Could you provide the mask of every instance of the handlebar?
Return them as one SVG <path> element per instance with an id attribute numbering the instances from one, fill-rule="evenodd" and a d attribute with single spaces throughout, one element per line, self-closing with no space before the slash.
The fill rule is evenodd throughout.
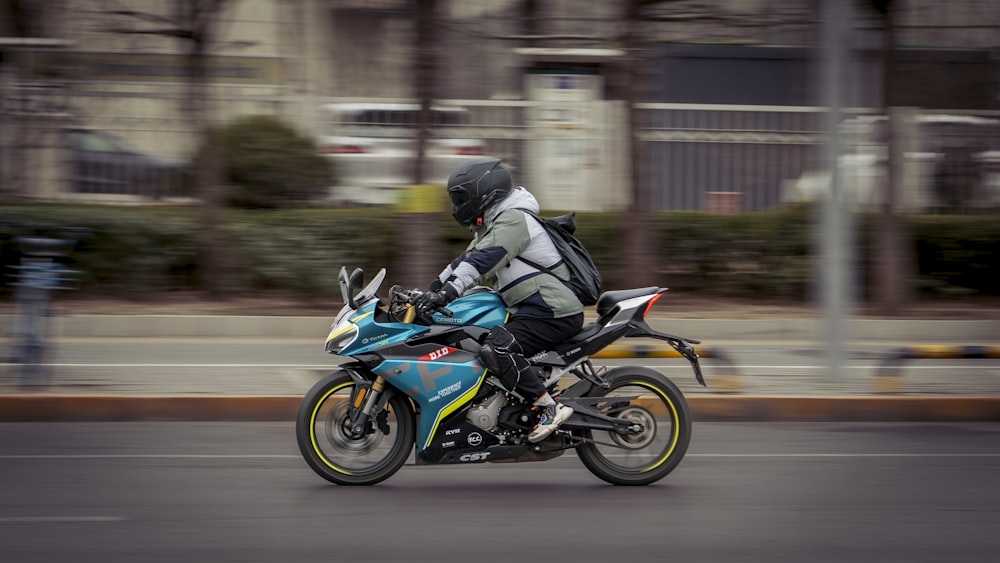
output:
<path id="1" fill-rule="evenodd" d="M 404 305 L 408 308 L 402 322 L 411 323 L 417 319 L 417 311 L 416 304 L 420 296 L 425 293 L 421 290 L 417 289 L 405 290 L 395 284 L 390 290 L 390 308 L 395 303 Z M 454 312 L 445 306 L 434 308 L 433 312 L 442 314 L 450 318 L 454 316 Z M 430 325 L 431 319 L 429 318 L 421 319 Z"/>

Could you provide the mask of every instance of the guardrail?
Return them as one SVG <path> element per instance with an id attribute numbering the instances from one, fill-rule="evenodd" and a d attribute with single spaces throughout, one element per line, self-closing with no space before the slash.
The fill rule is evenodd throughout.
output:
<path id="1" fill-rule="evenodd" d="M 1000 359 L 1000 345 L 923 345 L 903 347 L 894 350 L 880 363 L 872 382 L 872 392 L 887 394 L 903 392 L 903 384 L 902 365 L 906 360 L 919 359 Z"/>

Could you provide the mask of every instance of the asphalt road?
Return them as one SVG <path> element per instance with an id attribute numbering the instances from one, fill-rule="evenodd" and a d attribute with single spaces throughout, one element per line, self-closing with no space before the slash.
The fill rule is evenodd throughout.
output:
<path id="1" fill-rule="evenodd" d="M 654 486 L 635 488 L 612 487 L 590 475 L 572 453 L 546 463 L 427 467 L 408 465 L 380 486 L 360 488 L 331 486 L 312 473 L 298 456 L 290 423 L 149 423 L 0 423 L 0 559 L 3 563 L 184 561 L 189 562 L 422 561 L 497 561 L 882 562 L 996 561 L 1000 541 L 1000 424 L 697 423 L 690 453 L 678 469 Z"/>

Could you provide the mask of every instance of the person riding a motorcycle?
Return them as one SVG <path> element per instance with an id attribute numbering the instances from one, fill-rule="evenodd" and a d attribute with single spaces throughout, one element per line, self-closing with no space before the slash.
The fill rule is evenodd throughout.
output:
<path id="1" fill-rule="evenodd" d="M 527 438 L 533 443 L 541 442 L 571 416 L 573 409 L 554 400 L 546 390 L 541 370 L 530 366 L 526 358 L 548 349 L 579 332 L 584 320 L 584 306 L 572 291 L 555 275 L 569 276 L 555 245 L 537 221 L 524 212 L 539 213 L 539 203 L 525 187 L 513 187 L 510 174 L 495 157 L 473 161 L 460 167 L 448 178 L 447 189 L 454 219 L 475 234 L 467 249 L 443 270 L 417 302 L 418 314 L 425 317 L 452 301 L 468 289 L 477 285 L 490 285 L 495 288 L 508 308 L 510 316 L 505 325 L 494 327 L 485 340 L 479 354 L 480 361 L 510 390 L 514 390 L 533 403 L 538 422 Z M 550 274 L 529 264 L 536 264 L 551 269 Z"/>

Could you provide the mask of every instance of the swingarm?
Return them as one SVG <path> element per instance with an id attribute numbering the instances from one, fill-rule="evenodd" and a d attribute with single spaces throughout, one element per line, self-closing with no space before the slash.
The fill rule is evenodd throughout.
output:
<path id="1" fill-rule="evenodd" d="M 623 435 L 634 434 L 643 430 L 642 426 L 631 421 L 610 416 L 594 408 L 597 403 L 610 401 L 605 397 L 576 397 L 562 399 L 562 403 L 574 409 L 573 415 L 560 426 L 560 430 L 596 430 L 612 432 Z M 632 397 L 614 397 L 610 410 L 615 411 L 628 406 L 628 402 L 638 398 L 637 395 Z"/>

